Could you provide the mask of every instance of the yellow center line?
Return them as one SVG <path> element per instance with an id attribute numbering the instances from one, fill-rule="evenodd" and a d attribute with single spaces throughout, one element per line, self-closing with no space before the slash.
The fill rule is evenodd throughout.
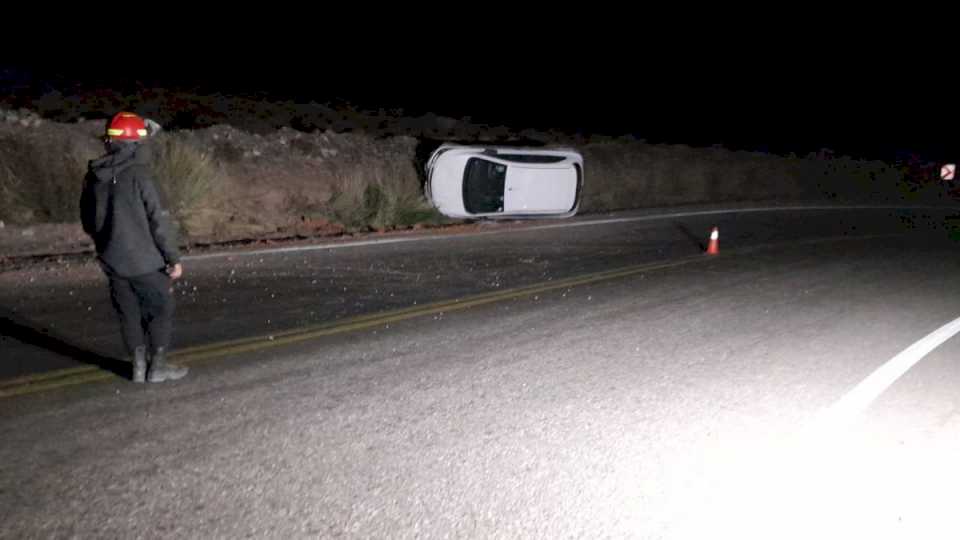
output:
<path id="1" fill-rule="evenodd" d="M 379 313 L 358 316 L 353 318 L 259 336 L 219 342 L 185 348 L 172 352 L 170 356 L 179 363 L 188 364 L 225 356 L 267 349 L 337 334 L 362 330 L 433 314 L 463 310 L 475 307 L 562 289 L 630 276 L 636 274 L 699 262 L 706 262 L 718 258 L 699 255 L 666 262 L 638 265 L 614 270 L 598 272 L 576 277 L 539 283 L 534 285 L 481 294 L 454 300 L 444 301 Z M 119 378 L 114 374 L 93 366 L 82 366 L 34 375 L 29 375 L 0 382 L 0 398 L 28 394 L 73 385 Z"/>
<path id="2" fill-rule="evenodd" d="M 73 375 L 99 371 L 95 366 L 87 366 L 61 369 L 37 374 L 32 374 L 0 381 L 0 389 L 17 386 L 25 384 L 31 384 L 59 378 L 68 377 Z"/>
<path id="3" fill-rule="evenodd" d="M 113 373 L 97 370 L 95 371 L 86 371 L 76 374 L 71 377 L 65 377 L 61 379 L 49 380 L 43 380 L 36 382 L 30 382 L 17 386 L 0 389 L 0 398 L 35 393 L 53 389 L 91 382 L 95 382 L 118 378 Z"/>
<path id="4" fill-rule="evenodd" d="M 459 299 L 444 301 L 377 313 L 259 336 L 182 348 L 170 354 L 179 363 L 188 364 L 229 355 L 266 349 L 336 334 L 362 330 L 433 314 L 456 311 L 555 290 L 583 285 L 694 263 L 703 263 L 733 255 L 744 255 L 778 247 L 776 243 L 727 250 L 726 254 L 709 257 L 698 255 L 663 262 L 642 264 L 506 290 L 480 294 Z M 88 365 L 31 375 L 0 381 L 0 398 L 33 393 L 73 385 L 120 378 L 115 374 L 95 366 Z M 899 234 L 878 234 L 874 235 L 829 237 L 791 242 L 795 246 L 837 242 L 870 240 L 901 236 Z"/>

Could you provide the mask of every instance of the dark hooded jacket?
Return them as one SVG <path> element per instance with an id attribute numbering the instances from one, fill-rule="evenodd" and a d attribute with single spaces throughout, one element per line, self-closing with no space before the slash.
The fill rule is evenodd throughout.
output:
<path id="1" fill-rule="evenodd" d="M 147 149 L 137 143 L 116 144 L 106 156 L 90 161 L 80 204 L 83 229 L 93 238 L 101 265 L 108 274 L 123 277 L 139 276 L 163 270 L 167 266 L 179 262 L 180 257 L 171 225 L 169 213 L 162 208 L 147 155 Z"/>

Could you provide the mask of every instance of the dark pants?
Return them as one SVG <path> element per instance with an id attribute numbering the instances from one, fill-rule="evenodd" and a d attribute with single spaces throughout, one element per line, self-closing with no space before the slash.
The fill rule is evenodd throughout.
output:
<path id="1" fill-rule="evenodd" d="M 149 274 L 125 278 L 109 276 L 111 299 L 120 320 L 124 343 L 129 354 L 133 354 L 134 349 L 140 346 L 148 346 L 152 351 L 160 347 L 169 348 L 172 335 L 172 323 L 175 305 L 174 299 L 171 293 L 171 281 L 168 275 L 162 271 Z"/>

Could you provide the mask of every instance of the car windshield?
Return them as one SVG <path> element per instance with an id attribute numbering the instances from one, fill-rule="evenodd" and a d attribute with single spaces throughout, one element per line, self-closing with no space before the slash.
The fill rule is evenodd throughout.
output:
<path id="1" fill-rule="evenodd" d="M 506 172 L 507 166 L 478 158 L 471 158 L 467 163 L 464 174 L 463 193 L 465 209 L 470 213 L 475 214 L 502 212 L 503 207 Z"/>

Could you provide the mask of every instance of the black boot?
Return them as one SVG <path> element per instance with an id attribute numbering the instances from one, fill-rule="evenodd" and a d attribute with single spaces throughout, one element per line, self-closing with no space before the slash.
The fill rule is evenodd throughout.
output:
<path id="1" fill-rule="evenodd" d="M 134 351 L 132 359 L 133 370 L 132 379 L 134 383 L 144 383 L 146 378 L 147 361 L 146 358 L 146 346 L 138 346 Z"/>
<path id="2" fill-rule="evenodd" d="M 177 380 L 183 378 L 188 372 L 188 368 L 168 363 L 166 359 L 166 352 L 164 348 L 159 347 L 152 353 L 148 378 L 148 382 L 155 383 L 171 380 Z"/>

